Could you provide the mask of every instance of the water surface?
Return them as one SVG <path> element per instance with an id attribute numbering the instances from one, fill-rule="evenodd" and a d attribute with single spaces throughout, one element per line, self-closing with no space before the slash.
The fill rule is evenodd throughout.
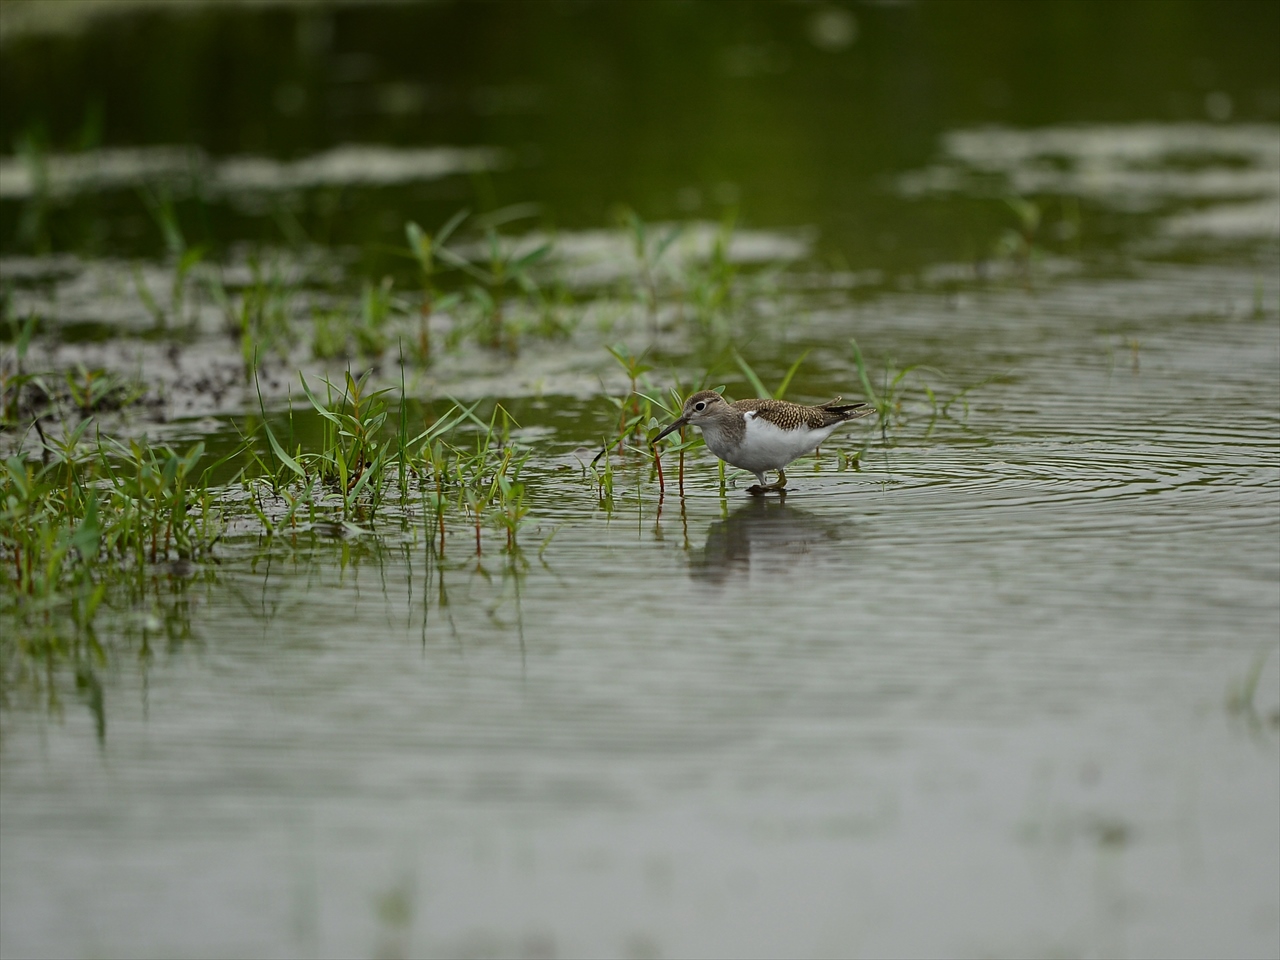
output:
<path id="1" fill-rule="evenodd" d="M 618 457 L 613 499 L 604 500 L 586 465 L 614 428 L 623 381 L 604 344 L 652 350 L 654 388 L 698 379 L 724 346 L 665 313 L 656 326 L 618 291 L 628 247 L 598 206 L 549 186 L 567 167 L 528 159 L 512 129 L 470 118 L 492 140 L 406 144 L 394 110 L 349 123 L 388 174 L 335 181 L 334 145 L 300 135 L 290 151 L 209 136 L 198 159 L 217 233 L 252 215 L 266 232 L 273 192 L 293 196 L 309 241 L 263 245 L 296 271 L 300 319 L 317 303 L 351 304 L 378 250 L 349 255 L 353 235 L 379 246 L 366 222 L 343 222 L 329 245 L 316 229 L 329 188 L 378 208 L 418 197 L 418 211 L 449 211 L 467 179 L 444 160 L 521 185 L 563 215 L 505 231 L 512 244 L 557 240 L 555 259 L 587 316 L 564 341 L 528 340 L 516 356 L 466 345 L 405 376 L 411 398 L 500 401 L 518 421 L 532 515 L 512 553 L 498 531 L 450 524 L 443 548 L 423 513 L 389 508 L 365 536 L 319 526 L 269 540 L 255 522 L 237 521 L 207 567 L 156 570 L 147 598 L 106 614 L 105 730 L 72 685 L 56 686 L 57 702 L 8 691 L 0 743 L 0 952 L 7 956 L 674 956 L 719 955 L 1276 956 L 1280 932 L 1280 129 L 1242 79 L 1225 78 L 1237 116 L 1161 116 L 1141 92 L 1115 116 L 1081 106 L 947 124 L 911 147 L 840 193 L 837 163 L 822 167 L 830 212 L 797 200 L 797 181 L 765 203 L 768 163 L 738 184 L 748 212 L 734 263 L 781 270 L 729 318 L 727 336 L 770 384 L 809 349 L 788 396 L 814 400 L 861 393 L 849 340 L 856 337 L 878 384 L 883 370 L 920 365 L 888 431 L 858 423 L 791 471 L 787 497 L 752 498 L 735 470 L 724 489 L 705 450 L 688 460 L 682 496 L 668 456 L 664 497 L 637 455 Z M 118 179 L 50 164 L 63 191 L 46 252 L 7 239 L 2 266 L 14 315 L 43 315 L 42 361 L 134 364 L 165 384 L 227 367 L 226 389 L 127 428 L 228 450 L 257 406 L 211 303 L 195 295 L 190 328 L 156 333 L 121 269 L 139 262 L 159 286 L 173 271 L 151 239 L 109 252 L 58 240 L 60 228 L 131 203 L 136 167 L 88 164 Z M 783 103 L 834 54 L 797 23 L 787 69 L 763 39 L 741 39 L 722 84 L 746 71 Z M 266 405 L 285 417 L 296 368 L 335 374 L 299 347 L 262 377 Z M 850 56 L 888 55 L 880 7 L 858 7 Z M 508 87 L 475 103 L 561 112 L 563 100 Z M 683 263 L 707 256 L 716 228 L 691 208 Z M 1021 249 L 1006 196 L 1034 200 L 1041 224 Z M 34 196 L 5 174 L 0 209 L 14 230 Z M 682 173 L 660 180 L 649 216 L 677 215 Z M 735 398 L 750 390 L 734 363 L 720 359 L 716 374 Z M 229 274 L 249 269 L 246 253 L 228 243 L 215 262 Z M 173 174 L 155 138 L 136 137 L 139 156 Z M 229 22 L 283 30 L 275 10 Z M 931 221 L 951 224 L 933 247 L 919 238 Z M 824 122 L 802 110 L 796 125 L 811 136 Z M 458 145 L 497 153 L 405 153 Z"/>

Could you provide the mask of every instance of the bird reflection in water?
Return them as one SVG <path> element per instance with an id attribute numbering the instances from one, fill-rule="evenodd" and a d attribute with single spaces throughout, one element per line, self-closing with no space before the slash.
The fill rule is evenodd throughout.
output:
<path id="1" fill-rule="evenodd" d="M 701 551 L 694 551 L 690 565 L 690 574 L 695 580 L 720 585 L 731 579 L 744 579 L 753 573 L 772 576 L 796 572 L 812 564 L 843 559 L 853 532 L 852 524 L 826 520 L 812 513 L 762 498 L 753 498 L 727 517 L 710 525 L 705 545 Z"/>

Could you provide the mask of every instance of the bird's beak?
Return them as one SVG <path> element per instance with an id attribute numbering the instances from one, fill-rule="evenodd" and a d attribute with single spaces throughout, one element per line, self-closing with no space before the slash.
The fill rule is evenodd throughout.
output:
<path id="1" fill-rule="evenodd" d="M 664 429 L 654 438 L 653 443 L 655 444 L 662 439 L 688 423 L 687 417 L 682 416 Z"/>

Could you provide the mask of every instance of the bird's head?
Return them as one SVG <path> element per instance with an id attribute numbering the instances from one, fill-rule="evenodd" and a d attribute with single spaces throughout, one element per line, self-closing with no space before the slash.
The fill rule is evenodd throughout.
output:
<path id="1" fill-rule="evenodd" d="M 718 393 L 712 390 L 702 390 L 688 397 L 683 404 L 681 416 L 666 428 L 654 439 L 655 443 L 685 425 L 699 426 L 707 421 L 723 415 L 729 408 L 728 402 Z"/>

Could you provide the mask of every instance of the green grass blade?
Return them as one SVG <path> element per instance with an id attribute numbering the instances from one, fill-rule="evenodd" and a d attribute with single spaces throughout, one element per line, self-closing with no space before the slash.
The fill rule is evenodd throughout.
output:
<path id="1" fill-rule="evenodd" d="M 434 243 L 437 248 L 444 244 L 451 235 L 470 213 L 469 209 L 463 208 L 455 213 L 439 230 L 434 239 Z"/>
<path id="2" fill-rule="evenodd" d="M 880 398 L 870 382 L 862 353 L 855 339 L 850 338 L 850 342 L 853 352 L 856 369 L 865 394 L 870 402 L 878 407 L 880 403 Z"/>
<path id="3" fill-rule="evenodd" d="M 806 350 L 796 359 L 787 372 L 778 388 L 773 394 L 773 398 L 782 400 L 795 374 L 798 370 L 801 364 L 811 351 Z"/>
<path id="4" fill-rule="evenodd" d="M 328 419 L 340 427 L 343 425 L 343 421 L 319 402 L 317 398 L 313 395 L 308 386 L 306 381 L 305 374 L 299 373 L 302 389 L 315 410 L 323 417 Z"/>
<path id="5" fill-rule="evenodd" d="M 305 479 L 306 471 L 298 462 L 287 454 L 268 425 L 264 420 L 263 427 L 269 442 L 277 458 L 289 469 L 299 476 Z"/>
<path id="6" fill-rule="evenodd" d="M 755 391 L 758 397 L 768 399 L 773 397 L 773 394 L 768 390 L 755 372 L 738 351 L 734 348 L 733 353 L 735 361 L 744 374 Z"/>

